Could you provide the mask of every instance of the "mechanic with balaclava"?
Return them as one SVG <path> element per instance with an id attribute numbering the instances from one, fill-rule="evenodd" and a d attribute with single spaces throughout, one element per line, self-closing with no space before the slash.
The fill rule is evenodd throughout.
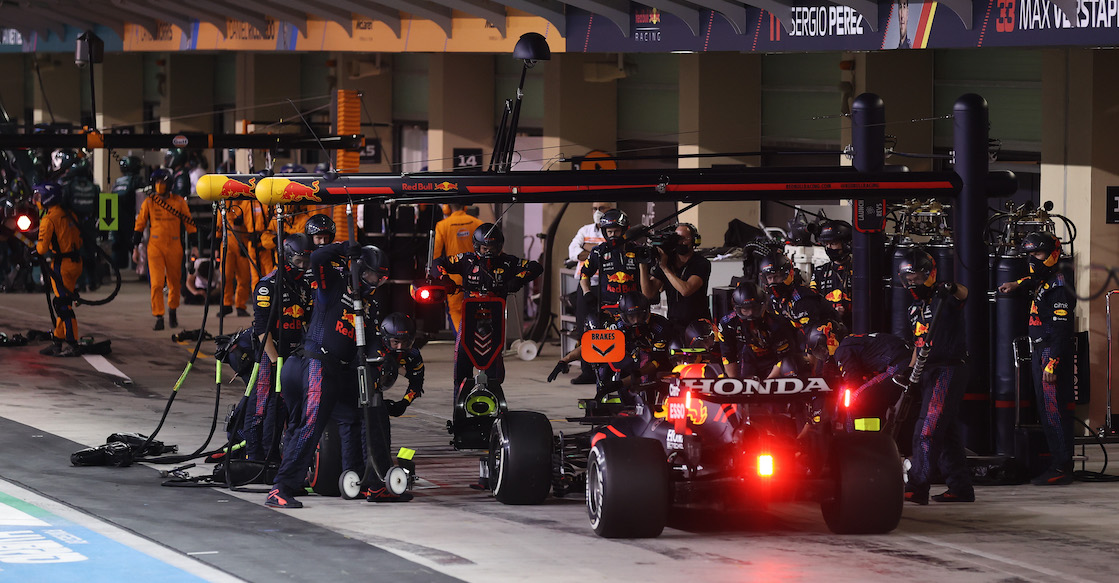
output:
<path id="1" fill-rule="evenodd" d="M 831 261 L 814 268 L 810 287 L 828 301 L 846 326 L 850 327 L 852 320 L 851 310 L 852 268 L 852 227 L 847 221 L 830 220 L 822 223 L 817 238 L 824 247 L 828 257 Z"/>
<path id="2" fill-rule="evenodd" d="M 263 348 L 260 352 L 259 367 L 255 385 L 248 396 L 244 426 L 246 459 L 262 461 L 279 459 L 278 451 L 272 452 L 272 445 L 279 442 L 277 433 L 286 417 L 279 394 L 272 395 L 278 357 L 288 358 L 303 345 L 305 328 L 311 313 L 311 290 L 304 276 L 309 266 L 312 247 L 309 237 L 303 234 L 287 236 L 284 242 L 285 269 L 283 275 L 283 287 L 280 291 L 280 304 L 276 306 L 278 269 L 258 281 L 255 291 L 253 334 Z"/>
<path id="3" fill-rule="evenodd" d="M 189 235 L 197 232 L 185 199 L 171 192 L 171 173 L 165 169 L 155 169 L 150 176 L 151 194 L 144 200 L 137 218 L 133 239 L 134 245 L 138 246 L 143 238 L 143 231 L 150 226 L 147 248 L 147 259 L 151 292 L 151 308 L 156 320 L 153 330 L 164 330 L 164 285 L 168 290 L 166 305 L 170 325 L 173 329 L 178 326 L 176 310 L 180 302 L 180 290 L 182 275 L 183 249 L 182 232 L 184 228 Z"/>
<path id="4" fill-rule="evenodd" d="M 824 376 L 831 373 L 837 373 L 838 369 L 834 367 L 833 357 L 841 342 L 848 336 L 848 330 L 842 323 L 836 320 L 828 320 L 821 322 L 817 321 L 809 323 L 804 329 L 805 341 L 805 354 L 809 366 L 806 372 L 813 376 Z"/>
<path id="5" fill-rule="evenodd" d="M 629 292 L 640 292 L 640 255 L 642 251 L 636 244 L 624 238 L 630 224 L 628 216 L 619 209 L 612 209 L 605 212 L 598 223 L 606 241 L 593 248 L 582 265 L 580 272 L 580 286 L 584 294 L 595 292 L 599 304 L 604 311 L 616 318 L 619 314 L 618 303 L 622 294 Z M 594 276 L 598 276 L 598 285 L 593 288 L 591 283 Z"/>
<path id="6" fill-rule="evenodd" d="M 581 227 L 569 244 L 568 266 L 575 266 L 575 276 L 577 283 L 580 279 L 583 261 L 589 256 L 591 250 L 606 240 L 599 225 L 602 216 L 607 212 L 615 208 L 615 204 L 608 202 L 592 202 L 592 222 Z M 586 313 L 585 306 L 597 304 L 597 301 L 589 303 L 582 301 L 583 292 L 581 288 L 573 292 L 576 321 L 575 327 L 573 331 L 577 337 L 585 331 L 583 324 L 594 312 Z M 581 365 L 581 374 L 570 380 L 571 384 L 592 384 L 596 382 L 596 377 L 593 366 L 580 359 Z M 592 290 L 598 286 L 598 274 L 590 279 Z"/>
<path id="7" fill-rule="evenodd" d="M 433 249 L 433 260 L 443 257 L 449 257 L 473 251 L 473 233 L 484 222 L 479 219 L 470 215 L 465 212 L 465 205 L 459 204 L 447 204 L 449 214 L 435 225 L 435 237 Z M 464 293 L 460 291 L 447 296 L 448 310 L 456 337 L 460 331 L 463 315 Z M 458 286 L 462 286 L 462 277 L 458 275 L 451 275 L 451 279 Z"/>
<path id="8" fill-rule="evenodd" d="M 283 398 L 288 414 L 282 460 L 266 502 L 267 506 L 288 509 L 304 506 L 294 496 L 303 489 L 305 475 L 325 426 L 339 399 L 348 398 L 348 391 L 357 385 L 357 358 L 356 327 L 358 318 L 368 323 L 367 330 L 374 330 L 377 305 L 373 297 L 378 286 L 388 280 L 388 259 L 380 249 L 372 245 L 362 246 L 352 243 L 338 242 L 319 248 L 311 254 L 311 271 L 314 307 L 305 337 L 302 357 L 294 357 L 286 363 L 281 373 Z M 339 437 L 342 448 L 343 467 L 361 467 L 362 449 L 355 446 L 362 442 L 360 428 L 339 424 Z M 369 427 L 374 445 L 372 455 L 384 468 L 388 468 L 388 443 L 383 443 L 386 427 Z M 393 496 L 380 484 L 367 492 L 367 499 L 373 501 L 406 501 L 411 495 Z M 359 290 L 352 289 L 350 266 L 359 269 Z M 354 312 L 354 298 L 360 298 L 364 314 Z"/>
<path id="9" fill-rule="evenodd" d="M 322 214 L 315 214 L 310 217 L 304 227 L 304 233 L 310 238 L 313 250 L 325 245 L 334 242 L 336 235 L 336 225 L 333 219 L 329 216 Z"/>
<path id="10" fill-rule="evenodd" d="M 674 228 L 679 241 L 673 249 L 666 249 L 662 246 L 655 246 L 656 264 L 651 267 L 643 262 L 640 267 L 642 293 L 651 300 L 658 299 L 662 289 L 666 294 L 668 319 L 682 327 L 698 319 L 710 318 L 711 314 L 707 289 L 711 271 L 710 260 L 695 252 L 700 244 L 700 235 L 695 226 L 688 223 L 680 223 Z"/>
<path id="11" fill-rule="evenodd" d="M 42 354 L 61 357 L 78 356 L 80 352 L 77 341 L 79 337 L 76 318 L 73 308 L 73 302 L 77 297 L 74 289 L 82 272 L 82 262 L 81 255 L 82 239 L 77 217 L 63 203 L 63 191 L 61 186 L 55 183 L 41 183 L 34 186 L 35 196 L 42 208 L 46 211 L 40 222 L 35 252 L 45 259 L 54 296 L 52 302 L 55 319 L 51 345 L 41 350 Z"/>
<path id="12" fill-rule="evenodd" d="M 474 251 L 437 259 L 434 263 L 435 273 L 449 289 L 454 287 L 450 275 L 458 275 L 463 278 L 462 289 L 467 297 L 489 297 L 504 298 L 507 294 L 516 293 L 541 274 L 544 268 L 537 262 L 503 253 L 504 237 L 500 228 L 492 223 L 484 223 L 475 229 L 472 236 Z M 463 341 L 462 333 L 457 336 L 454 363 L 454 393 L 456 400 L 464 380 L 470 376 L 472 364 Z M 505 373 L 502 352 L 503 347 L 499 347 L 496 357 L 487 372 L 488 378 L 499 384 L 504 381 Z"/>
<path id="13" fill-rule="evenodd" d="M 616 327 L 624 334 L 626 345 L 625 355 L 621 362 L 613 363 L 600 367 L 600 390 L 610 386 L 611 378 L 620 378 L 619 396 L 623 403 L 632 403 L 632 393 L 639 391 L 645 392 L 645 401 L 652 403 L 658 400 L 656 395 L 649 393 L 649 387 L 655 387 L 658 371 L 667 372 L 672 369 L 669 351 L 669 346 L 675 338 L 675 329 L 665 317 L 651 313 L 649 301 L 642 293 L 636 291 L 623 293 L 619 299 L 619 317 Z"/>
<path id="14" fill-rule="evenodd" d="M 1057 266 L 1061 253 L 1061 243 L 1051 232 L 1033 232 L 1023 239 L 1021 249 L 1027 256 L 1031 274 L 1019 280 L 1002 284 L 999 289 L 1006 294 L 1022 287 L 1033 292 L 1027 332 L 1031 342 L 1031 362 L 1035 392 L 1041 413 L 1041 421 L 1051 455 L 1050 464 L 1046 471 L 1031 480 L 1034 485 L 1066 485 L 1074 482 L 1072 457 L 1074 445 L 1073 421 L 1074 393 L 1075 314 L 1076 300 L 1074 288 Z"/>
<path id="15" fill-rule="evenodd" d="M 759 261 L 759 271 L 769 296 L 770 310 L 775 314 L 788 320 L 796 329 L 801 330 L 811 321 L 840 320 L 839 316 L 825 299 L 807 286 L 797 282 L 793 264 L 787 255 L 780 251 L 772 251 Z"/>
<path id="16" fill-rule="evenodd" d="M 913 299 L 908 311 L 915 350 L 910 366 L 916 364 L 917 353 L 924 347 L 932 344 L 919 384 L 922 400 L 913 436 L 912 464 L 906 489 L 905 500 L 923 505 L 928 504 L 934 451 L 939 453 L 936 462 L 948 488 L 946 492 L 930 497 L 936 502 L 972 502 L 976 500 L 967 463 L 959 415 L 968 379 L 967 352 L 963 307 L 969 293 L 965 287 L 951 282 L 942 282 L 938 285 L 935 260 L 923 249 L 913 249 L 906 253 L 899 265 L 898 276 L 901 284 L 909 290 Z M 942 313 L 933 327 L 933 318 L 939 308 Z"/>
<path id="17" fill-rule="evenodd" d="M 805 368 L 803 353 L 797 331 L 787 319 L 770 313 L 768 309 L 768 299 L 758 285 L 748 280 L 738 284 L 732 295 L 733 311 L 724 316 L 719 323 L 719 333 L 722 339 L 722 352 L 725 372 L 728 378 L 767 379 L 800 374 Z"/>

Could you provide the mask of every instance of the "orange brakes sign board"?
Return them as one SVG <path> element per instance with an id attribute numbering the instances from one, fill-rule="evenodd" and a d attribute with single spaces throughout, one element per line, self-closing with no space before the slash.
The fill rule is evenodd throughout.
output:
<path id="1" fill-rule="evenodd" d="M 590 363 L 614 363 L 619 362 L 623 359 L 625 352 L 625 337 L 619 330 L 588 330 L 583 335 L 581 341 L 581 359 Z"/>

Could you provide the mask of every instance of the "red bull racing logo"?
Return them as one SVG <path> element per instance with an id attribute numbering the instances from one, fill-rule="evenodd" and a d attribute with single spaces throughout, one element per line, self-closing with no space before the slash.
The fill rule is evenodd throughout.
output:
<path id="1" fill-rule="evenodd" d="M 309 201 L 320 202 L 323 200 L 318 196 L 320 180 L 316 180 L 309 186 L 296 182 L 285 179 L 278 180 L 286 180 L 287 184 L 282 185 L 280 192 L 280 199 L 284 202 L 291 203 L 303 201 Z"/>
<path id="2" fill-rule="evenodd" d="M 441 191 L 457 191 L 458 188 L 457 183 L 453 183 L 445 181 L 435 185 L 435 189 Z"/>

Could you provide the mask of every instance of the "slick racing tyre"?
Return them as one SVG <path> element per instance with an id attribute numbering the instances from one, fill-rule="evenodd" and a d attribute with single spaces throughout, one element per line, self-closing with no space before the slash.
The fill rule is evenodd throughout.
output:
<path id="1" fill-rule="evenodd" d="M 670 491 L 668 467 L 664 450 L 658 441 L 647 438 L 604 438 L 592 448 L 588 459 L 586 505 L 592 528 L 600 536 L 607 538 L 647 538 L 659 536 L 666 525 L 670 499 Z"/>
<path id="2" fill-rule="evenodd" d="M 493 423 L 490 434 L 490 481 L 494 497 L 503 504 L 518 505 L 531 505 L 543 503 L 548 494 L 552 481 L 553 438 L 551 426 L 546 416 L 538 412 L 512 411 L 502 415 Z"/>
<path id="3" fill-rule="evenodd" d="M 832 532 L 839 534 L 882 534 L 894 530 L 900 522 L 904 500 L 904 483 L 902 461 L 895 444 L 889 435 L 877 432 L 861 432 L 837 435 L 832 450 L 831 462 L 834 478 L 834 496 L 822 502 L 821 508 L 826 524 Z"/>
<path id="4" fill-rule="evenodd" d="M 341 444 L 336 422 L 330 420 L 326 425 L 315 451 L 311 466 L 308 471 L 308 485 L 316 493 L 323 496 L 339 497 L 341 493 L 339 489 L 340 479 L 342 472 Z"/>

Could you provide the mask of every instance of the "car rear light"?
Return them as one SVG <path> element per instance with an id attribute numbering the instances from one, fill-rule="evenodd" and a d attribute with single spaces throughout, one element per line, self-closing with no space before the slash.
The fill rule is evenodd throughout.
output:
<path id="1" fill-rule="evenodd" d="M 435 285 L 414 285 L 412 291 L 412 295 L 415 301 L 422 304 L 432 304 L 441 303 L 446 300 L 446 289 L 441 286 Z"/>
<path id="2" fill-rule="evenodd" d="M 851 389 L 844 389 L 844 399 L 843 403 L 845 408 L 849 408 L 851 403 Z"/>
<path id="3" fill-rule="evenodd" d="M 760 477 L 771 477 L 774 473 L 774 463 L 773 456 L 769 454 L 763 454 L 758 456 L 757 461 L 757 472 Z"/>
<path id="4" fill-rule="evenodd" d="M 16 223 L 17 229 L 21 232 L 26 232 L 30 230 L 34 224 L 34 220 L 29 215 L 25 214 L 21 214 L 16 218 Z"/>

